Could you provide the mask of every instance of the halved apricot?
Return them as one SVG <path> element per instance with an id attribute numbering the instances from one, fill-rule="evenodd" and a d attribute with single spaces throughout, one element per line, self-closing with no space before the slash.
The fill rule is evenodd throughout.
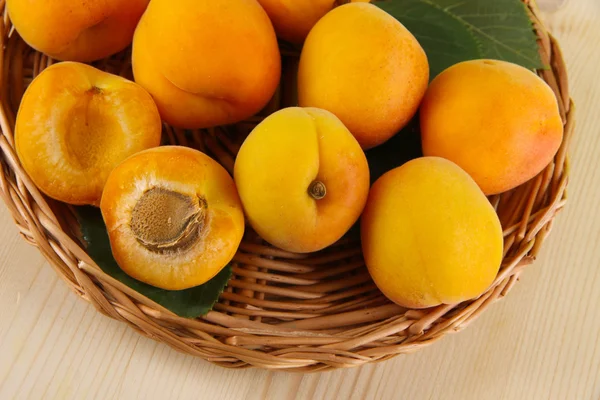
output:
<path id="1" fill-rule="evenodd" d="M 16 121 L 15 134 L 16 149 L 23 167 L 40 190 L 52 198 L 71 204 L 81 205 L 85 204 L 98 205 L 106 179 L 113 168 L 129 156 L 139 151 L 158 146 L 160 142 L 162 126 L 157 108 L 150 95 L 140 86 L 124 78 L 110 74 L 80 63 L 64 62 L 48 67 L 31 83 L 22 100 Z"/>
<path id="2" fill-rule="evenodd" d="M 244 231 L 244 218 L 241 203 L 232 178 L 222 166 L 206 155 L 196 150 L 178 146 L 164 146 L 135 154 L 115 168 L 108 178 L 101 200 L 101 211 L 106 224 L 114 257 L 124 272 L 136 279 L 154 286 L 169 290 L 180 290 L 203 284 L 212 278 L 231 261 L 241 241 Z"/>

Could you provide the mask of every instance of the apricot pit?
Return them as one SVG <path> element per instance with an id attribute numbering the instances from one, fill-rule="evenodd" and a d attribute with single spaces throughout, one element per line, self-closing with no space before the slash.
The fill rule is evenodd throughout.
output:
<path id="1" fill-rule="evenodd" d="M 199 233 L 203 228 L 206 216 L 206 201 L 198 197 L 193 198 L 174 191 L 162 188 L 153 188 L 144 193 L 136 204 L 132 212 L 131 221 L 131 228 L 139 243 L 151 251 L 159 253 L 173 252 L 189 248 L 199 237 Z"/>

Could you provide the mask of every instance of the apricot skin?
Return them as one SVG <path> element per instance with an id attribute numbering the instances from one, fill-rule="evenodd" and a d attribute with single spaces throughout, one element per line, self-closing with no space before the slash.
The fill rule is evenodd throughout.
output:
<path id="1" fill-rule="evenodd" d="M 429 76 L 429 67 L 425 53 L 413 35 L 396 19 L 374 5 L 366 3 L 351 3 L 336 8 L 324 16 L 309 33 L 301 54 L 298 77 L 299 106 L 323 108 L 335 114 L 353 134 L 364 149 L 374 147 L 388 140 L 407 124 L 416 112 L 427 87 Z"/>
<path id="2" fill-rule="evenodd" d="M 340 121 L 332 114 L 324 110 L 309 108 L 287 108 L 274 113 L 255 128 L 241 147 L 235 163 L 234 176 L 248 220 L 257 233 L 268 242 L 285 250 L 301 253 L 318 251 L 332 244 L 342 237 L 358 219 L 368 196 L 369 184 L 369 170 L 365 155 L 356 141 Z M 321 181 L 326 187 L 326 196 L 318 201 L 309 195 L 309 188 L 314 181 Z"/>
<path id="3" fill-rule="evenodd" d="M 121 77 L 109 74 L 84 64 L 69 62 L 62 62 L 45 69 L 30 85 L 24 95 L 18 112 L 15 129 L 15 140 L 17 153 L 24 168 L 37 187 L 48 196 L 67 203 L 79 205 L 87 204 L 98 205 L 106 179 L 113 168 L 134 153 L 160 145 L 162 126 L 158 111 L 150 95 L 140 86 Z"/>
<path id="4" fill-rule="evenodd" d="M 333 9 L 336 4 L 336 0 L 258 0 L 269 16 L 279 37 L 290 42 L 299 44 L 303 42 L 311 29 L 325 14 Z M 369 2 L 369 0 L 352 0 L 355 2 Z"/>
<path id="5" fill-rule="evenodd" d="M 281 73 L 281 62 L 276 36 L 267 14 L 255 0 L 152 0 L 137 29 L 134 37 L 132 60 L 135 80 L 149 91 L 155 99 L 163 120 L 174 126 L 191 129 L 204 128 L 238 122 L 257 113 L 267 104 L 278 86 Z"/>
<path id="6" fill-rule="evenodd" d="M 241 204 L 233 180 L 224 168 L 208 156 L 196 150 L 178 146 L 163 146 L 135 154 L 115 168 L 108 179 L 101 201 L 101 211 L 108 230 L 113 255 L 119 266 L 130 276 L 151 285 L 168 290 L 181 290 L 200 285 L 210 280 L 230 262 L 237 250 L 244 232 L 244 218 Z M 200 235 L 200 241 L 190 248 L 179 252 L 163 254 L 158 254 L 147 249 L 135 237 L 130 226 L 132 211 L 139 198 L 147 191 L 154 188 L 170 190 L 189 196 L 200 196 L 206 203 L 207 216 Z"/>
<path id="7" fill-rule="evenodd" d="M 83 1 L 61 0 L 7 0 L 7 7 L 11 20 L 21 37 L 32 47 L 58 60 L 88 62 L 107 57 L 124 49 L 131 44 L 135 28 L 150 0 L 91 0 Z"/>
<path id="8" fill-rule="evenodd" d="M 410 308 L 424 308 L 445 304 L 453 304 L 479 296 L 487 289 L 496 277 L 503 256 L 503 237 L 501 225 L 493 207 L 469 175 L 450 161 L 435 157 L 426 157 L 413 160 L 385 174 L 373 184 L 361 222 L 362 247 L 367 267 L 377 286 L 389 299 L 402 306 Z"/>
<path id="9" fill-rule="evenodd" d="M 458 164 L 472 176 L 486 194 L 490 195 L 508 191 L 533 178 L 549 164 L 561 145 L 563 136 L 563 126 L 556 98 L 553 92 L 545 82 L 531 71 L 517 65 L 497 60 L 474 60 L 460 63 L 448 68 L 432 81 L 421 106 L 420 115 L 423 150 L 425 155 L 444 157 Z"/>

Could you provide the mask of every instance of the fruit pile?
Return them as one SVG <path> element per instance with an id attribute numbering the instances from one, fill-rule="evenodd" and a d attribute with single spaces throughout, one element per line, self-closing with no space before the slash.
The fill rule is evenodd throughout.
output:
<path id="1" fill-rule="evenodd" d="M 35 184 L 49 197 L 69 204 L 99 206 L 109 235 L 113 256 L 123 271 L 138 280 L 163 289 L 180 290 L 206 283 L 230 262 L 239 247 L 247 222 L 265 241 L 287 251 L 302 253 L 319 251 L 340 240 L 359 220 L 365 263 L 379 289 L 395 303 L 414 309 L 456 303 L 479 296 L 495 280 L 503 255 L 503 232 L 498 216 L 486 196 L 511 190 L 534 177 L 553 159 L 562 141 L 563 128 L 556 99 L 551 89 L 531 70 L 499 60 L 472 60 L 453 65 L 430 82 L 428 59 L 416 38 L 396 19 L 368 1 L 202 0 L 91 0 L 87 1 L 7 0 L 8 12 L 17 32 L 31 47 L 61 61 L 42 71 L 29 86 L 19 108 L 14 137 L 19 160 Z M 279 39 L 302 46 L 297 71 L 297 107 L 284 108 L 264 118 L 245 139 L 235 161 L 233 177 L 217 162 L 200 151 L 180 146 L 161 146 L 162 122 L 184 129 L 202 129 L 238 123 L 264 110 L 283 79 Z M 386 143 L 418 114 L 424 155 L 386 173 L 371 186 L 366 150 Z M 135 83 L 84 64 L 119 52 L 130 45 Z"/>

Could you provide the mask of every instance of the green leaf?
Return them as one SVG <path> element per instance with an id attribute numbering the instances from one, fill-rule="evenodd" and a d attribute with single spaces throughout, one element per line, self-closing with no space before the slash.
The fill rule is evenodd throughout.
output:
<path id="1" fill-rule="evenodd" d="M 456 63 L 472 59 L 489 58 L 512 62 L 530 69 L 545 68 L 539 56 L 535 33 L 524 4 L 521 0 L 383 0 L 373 3 L 392 15 L 414 34 L 428 55 L 432 79 L 443 70 Z"/>
<path id="2" fill-rule="evenodd" d="M 87 252 L 104 272 L 138 292 L 180 316 L 187 318 L 195 318 L 205 314 L 210 311 L 218 299 L 232 274 L 232 270 L 230 264 L 206 284 L 189 289 L 180 291 L 169 291 L 154 287 L 130 277 L 121 270 L 112 255 L 107 230 L 99 210 L 92 207 L 77 207 L 77 212 L 83 238 L 87 245 Z"/>

